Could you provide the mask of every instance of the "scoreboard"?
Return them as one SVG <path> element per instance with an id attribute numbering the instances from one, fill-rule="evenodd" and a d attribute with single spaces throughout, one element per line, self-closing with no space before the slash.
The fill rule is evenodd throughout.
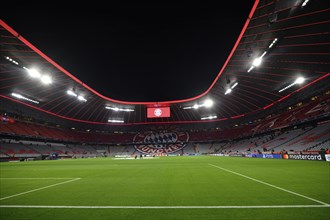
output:
<path id="1" fill-rule="evenodd" d="M 170 107 L 148 107 L 147 110 L 147 118 L 157 118 L 170 117 Z"/>

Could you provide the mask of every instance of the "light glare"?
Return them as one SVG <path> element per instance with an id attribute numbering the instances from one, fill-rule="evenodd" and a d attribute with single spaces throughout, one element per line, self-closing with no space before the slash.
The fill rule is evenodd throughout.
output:
<path id="1" fill-rule="evenodd" d="M 230 88 L 226 90 L 225 95 L 229 94 L 230 92 L 231 94 L 232 89 Z"/>
<path id="2" fill-rule="evenodd" d="M 262 61 L 262 57 L 258 57 L 260 58 L 256 58 L 253 62 L 253 66 L 254 66 L 256 67 L 260 65 Z"/>
<path id="3" fill-rule="evenodd" d="M 115 123 L 124 123 L 124 121 L 122 120 L 113 119 L 109 119 L 108 122 Z"/>
<path id="4" fill-rule="evenodd" d="M 204 104 L 205 107 L 211 107 L 213 105 L 213 101 L 209 99 L 205 101 Z"/>
<path id="5" fill-rule="evenodd" d="M 78 100 L 86 102 L 88 101 L 82 96 L 78 96 Z"/>
<path id="6" fill-rule="evenodd" d="M 39 104 L 39 102 L 28 98 L 23 96 L 23 95 L 15 93 L 11 93 L 12 96 L 17 98 L 20 99 L 21 99 L 31 102 L 38 104 Z"/>
<path id="7" fill-rule="evenodd" d="M 130 108 L 124 109 L 125 108 L 114 107 L 106 106 L 105 108 L 110 110 L 117 111 L 132 112 L 135 110 L 133 109 L 128 109 Z"/>
<path id="8" fill-rule="evenodd" d="M 302 3 L 302 7 L 306 6 L 306 5 L 309 1 L 310 0 L 306 0 Z"/>
<path id="9" fill-rule="evenodd" d="M 77 94 L 75 93 L 71 90 L 67 90 L 67 94 L 69 94 L 69 95 L 77 97 Z"/>
<path id="10" fill-rule="evenodd" d="M 306 80 L 302 77 L 298 77 L 295 81 L 296 84 L 301 84 Z"/>
<path id="11" fill-rule="evenodd" d="M 250 72 L 254 67 L 255 66 L 251 66 L 247 72 Z"/>
<path id="12" fill-rule="evenodd" d="M 52 78 L 51 80 L 50 76 L 46 75 L 43 75 L 41 78 L 41 82 L 47 85 L 52 83 Z"/>
<path id="13" fill-rule="evenodd" d="M 213 116 L 202 117 L 201 120 L 205 120 L 214 119 L 218 117 L 215 115 Z"/>
<path id="14" fill-rule="evenodd" d="M 279 93 L 280 93 L 293 86 L 297 84 L 302 84 L 305 80 L 305 78 L 303 77 L 298 77 L 294 82 L 284 88 L 280 90 L 279 89 Z"/>
<path id="15" fill-rule="evenodd" d="M 41 76 L 41 74 L 39 73 L 40 72 L 35 69 L 28 69 L 26 68 L 29 74 L 32 78 L 40 78 Z"/>
<path id="16" fill-rule="evenodd" d="M 238 85 L 238 82 L 237 82 L 230 88 L 233 89 Z"/>

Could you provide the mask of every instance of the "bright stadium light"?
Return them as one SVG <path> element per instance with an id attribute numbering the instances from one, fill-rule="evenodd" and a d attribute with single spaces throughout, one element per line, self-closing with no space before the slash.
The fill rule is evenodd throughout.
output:
<path id="1" fill-rule="evenodd" d="M 256 58 L 253 62 L 252 65 L 256 67 L 260 66 L 260 65 L 262 62 L 262 57 L 258 57 L 260 58 Z"/>
<path id="2" fill-rule="evenodd" d="M 302 3 L 302 7 L 306 6 L 309 1 L 310 0 L 306 0 Z"/>
<path id="3" fill-rule="evenodd" d="M 214 102 L 210 99 L 208 99 L 203 102 L 205 103 L 199 104 L 195 104 L 192 106 L 188 106 L 182 108 L 184 109 L 199 109 L 200 107 L 204 107 L 208 108 L 214 105 L 213 104 Z"/>
<path id="4" fill-rule="evenodd" d="M 87 99 L 83 98 L 85 97 L 81 95 L 78 95 L 75 91 L 75 89 L 71 90 L 70 88 L 68 91 L 67 89 L 67 94 L 71 96 L 78 97 L 76 98 L 80 101 L 87 102 Z"/>
<path id="5" fill-rule="evenodd" d="M 69 95 L 77 97 L 78 95 L 74 92 L 71 90 L 67 90 L 67 94 L 69 94 Z"/>
<path id="6" fill-rule="evenodd" d="M 226 95 L 232 92 L 232 91 L 238 84 L 238 82 L 235 82 L 232 86 L 225 91 L 225 95 Z"/>
<path id="7" fill-rule="evenodd" d="M 125 108 L 120 108 L 116 107 L 106 106 L 105 108 L 110 110 L 117 111 L 129 112 L 133 112 L 134 110 L 135 109 Z"/>
<path id="8" fill-rule="evenodd" d="M 197 109 L 200 107 L 198 104 L 194 104 L 196 105 L 192 106 L 192 108 Z"/>
<path id="9" fill-rule="evenodd" d="M 276 42 L 278 39 L 276 37 L 271 44 L 270 43 L 269 48 L 273 47 L 273 46 Z"/>
<path id="10" fill-rule="evenodd" d="M 19 65 L 19 63 L 13 59 L 7 56 L 6 58 L 5 56 L 6 59 L 17 65 Z"/>
<path id="11" fill-rule="evenodd" d="M 108 122 L 113 123 L 124 123 L 124 120 L 113 119 L 109 119 Z"/>
<path id="12" fill-rule="evenodd" d="M 234 83 L 231 87 L 231 89 L 234 89 L 238 84 L 238 82 Z"/>
<path id="13" fill-rule="evenodd" d="M 305 78 L 303 77 L 298 77 L 295 81 L 294 83 L 297 84 L 302 84 L 305 80 Z"/>
<path id="14" fill-rule="evenodd" d="M 78 98 L 78 100 L 86 102 L 88 101 L 82 96 L 80 95 L 76 98 Z"/>
<path id="15" fill-rule="evenodd" d="M 208 108 L 212 106 L 213 106 L 213 101 L 209 99 L 208 99 L 201 105 L 207 107 Z"/>
<path id="16" fill-rule="evenodd" d="M 12 96 L 18 99 L 22 99 L 36 104 L 39 104 L 39 102 L 35 100 L 30 99 L 20 94 L 16 93 L 11 93 Z"/>
<path id="17" fill-rule="evenodd" d="M 269 50 L 267 50 L 263 52 L 260 57 L 254 59 L 251 66 L 247 71 L 248 72 L 249 72 L 255 67 L 257 67 L 261 65 L 263 57 L 268 53 L 269 53 Z M 275 44 L 277 42 L 278 38 L 274 38 L 274 39 L 270 45 L 269 44 L 268 49 L 272 48 Z"/>
<path id="18" fill-rule="evenodd" d="M 23 70 L 24 68 L 28 73 L 28 74 L 30 77 L 40 79 L 40 80 L 42 83 L 47 85 L 52 83 L 52 79 L 49 75 L 45 75 L 41 74 L 38 70 L 33 68 L 31 69 L 28 68 L 23 66 Z M 18 62 L 14 61 L 11 62 L 16 63 L 14 64 L 18 65 Z"/>
<path id="19" fill-rule="evenodd" d="M 35 78 L 41 78 L 41 75 L 39 71 L 35 69 L 30 69 L 26 68 L 26 70 L 27 70 L 30 77 Z"/>
<path id="20" fill-rule="evenodd" d="M 52 83 L 52 81 L 51 77 L 47 75 L 43 75 L 41 78 L 41 82 L 47 85 Z"/>
<path id="21" fill-rule="evenodd" d="M 250 72 L 254 67 L 255 66 L 251 66 L 247 72 Z"/>
<path id="22" fill-rule="evenodd" d="M 226 95 L 232 92 L 232 89 L 230 88 L 228 88 L 225 93 L 225 95 Z"/>
<path id="23" fill-rule="evenodd" d="M 280 93 L 293 86 L 297 84 L 302 84 L 305 80 L 305 78 L 303 77 L 298 77 L 294 82 L 280 90 L 279 89 L 279 93 Z"/>
<path id="24" fill-rule="evenodd" d="M 215 115 L 211 116 L 202 117 L 201 120 L 208 120 L 217 118 L 217 116 Z"/>

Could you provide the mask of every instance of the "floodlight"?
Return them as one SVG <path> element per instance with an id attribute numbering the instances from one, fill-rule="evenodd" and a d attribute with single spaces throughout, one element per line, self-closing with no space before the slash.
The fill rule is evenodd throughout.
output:
<path id="1" fill-rule="evenodd" d="M 213 105 L 213 101 L 209 99 L 205 101 L 203 105 L 204 106 L 208 108 L 212 106 Z"/>
<path id="2" fill-rule="evenodd" d="M 52 81 L 51 77 L 47 75 L 43 75 L 41 78 L 41 82 L 47 85 L 52 83 Z"/>
<path id="3" fill-rule="evenodd" d="M 256 67 L 260 65 L 262 61 L 262 57 L 258 57 L 260 58 L 256 58 L 253 62 L 252 65 Z"/>

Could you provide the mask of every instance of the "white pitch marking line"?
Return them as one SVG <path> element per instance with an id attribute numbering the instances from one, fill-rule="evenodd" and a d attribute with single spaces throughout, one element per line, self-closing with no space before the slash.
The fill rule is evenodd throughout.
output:
<path id="1" fill-rule="evenodd" d="M 243 177 L 268 186 L 284 191 L 297 196 L 302 197 L 309 200 L 319 203 L 325 206 L 330 206 L 330 204 L 320 201 L 304 195 L 288 190 L 271 184 L 258 180 L 253 178 L 236 172 L 223 168 L 222 167 L 211 164 L 209 164 L 209 165 L 223 170 Z"/>
<path id="2" fill-rule="evenodd" d="M 48 188 L 64 184 L 78 180 L 82 179 L 80 178 L 76 178 L 74 179 L 73 179 L 66 181 L 54 184 L 39 188 L 35 189 L 20 193 L 5 197 L 1 198 L 0 197 L 0 201 L 3 200 L 18 196 L 33 192 Z"/>
<path id="3" fill-rule="evenodd" d="M 54 206 L 34 205 L 0 205 L 0 208 L 37 208 L 58 209 L 257 209 L 278 208 L 323 208 L 330 207 L 329 205 L 286 205 L 254 206 Z"/>
<path id="4" fill-rule="evenodd" d="M 7 180 L 14 179 L 33 179 L 31 180 L 36 179 L 56 179 L 54 180 L 59 179 L 70 179 L 70 180 L 75 178 L 18 178 L 14 177 L 16 178 L 0 178 L 1 179 L 9 179 Z"/>

